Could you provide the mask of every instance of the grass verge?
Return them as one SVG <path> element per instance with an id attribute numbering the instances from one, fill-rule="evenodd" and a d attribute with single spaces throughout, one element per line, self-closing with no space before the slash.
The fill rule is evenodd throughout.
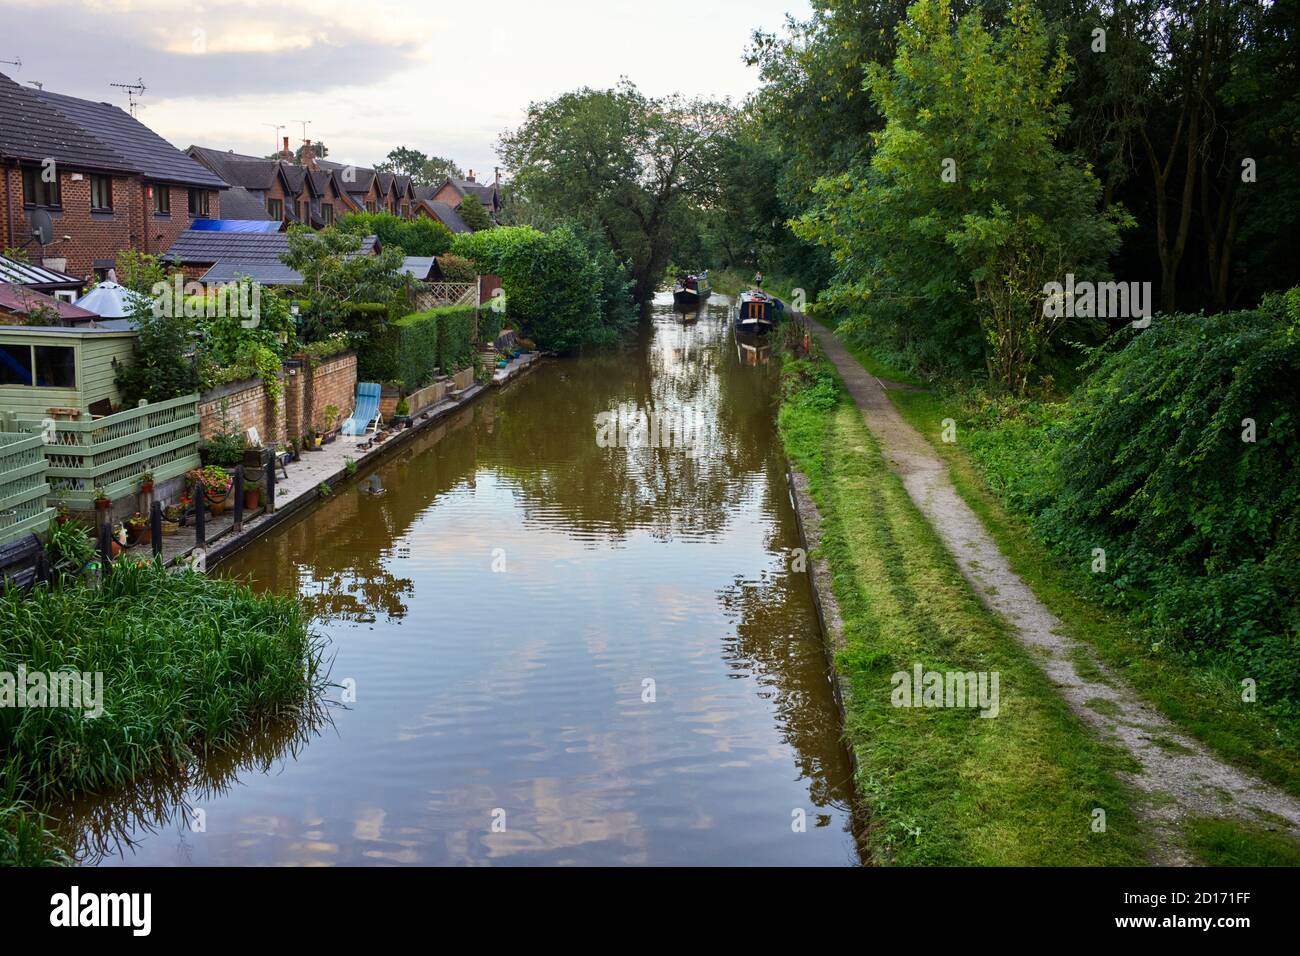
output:
<path id="1" fill-rule="evenodd" d="M 788 362 L 779 425 L 788 455 L 807 476 L 822 519 L 822 552 L 832 571 L 834 592 L 844 618 L 846 647 L 836 655 L 836 667 L 848 683 L 846 735 L 860 762 L 857 785 L 872 813 L 871 851 L 877 862 L 934 865 L 1123 865 L 1143 862 L 1144 834 L 1131 810 L 1132 796 L 1115 775 L 1130 758 L 1096 740 L 1072 714 L 1030 655 L 972 593 L 936 535 L 892 473 L 830 363 L 821 358 Z M 917 662 L 926 670 L 999 673 L 1000 713 L 990 720 L 967 708 L 904 708 L 891 705 L 892 674 L 911 671 Z M 1095 809 L 1106 810 L 1106 832 L 1092 830 Z"/>
<path id="2" fill-rule="evenodd" d="M 194 573 L 172 574 L 158 565 L 118 562 L 102 586 L 38 587 L 26 595 L 13 591 L 0 595 L 0 674 L 27 673 L 29 694 L 33 675 L 66 672 L 103 676 L 98 706 L 53 706 L 29 696 L 26 707 L 0 706 L 0 858 L 22 865 L 54 861 L 58 853 L 33 836 L 40 819 L 30 809 L 70 795 L 116 787 L 231 747 L 246 735 L 313 706 L 325 678 L 318 644 L 298 603 L 282 597 L 254 594 L 248 587 Z"/>
<path id="3" fill-rule="evenodd" d="M 1106 606 L 1092 590 L 1086 566 L 1074 566 L 1052 552 L 1012 507 L 1030 460 L 1040 455 L 1015 422 L 991 429 L 972 422 L 971 407 L 958 392 L 889 391 L 889 397 L 902 416 L 928 440 L 945 461 L 956 490 L 983 522 L 1013 569 L 1061 620 L 1070 638 L 1094 650 L 1098 659 L 1136 688 L 1159 711 L 1225 759 L 1300 797 L 1300 755 L 1293 728 L 1289 731 L 1261 709 L 1243 702 L 1235 676 L 1216 666 L 1193 663 L 1154 640 L 1121 609 Z M 942 421 L 950 418 L 957 422 L 957 442 L 941 441 Z M 970 449 L 979 448 L 979 461 Z"/>
<path id="4" fill-rule="evenodd" d="M 1204 864 L 1210 866 L 1277 866 L 1300 867 L 1300 844 L 1281 833 L 1270 831 L 1235 820 L 1207 818 L 1189 820 L 1186 825 L 1192 848 Z"/>

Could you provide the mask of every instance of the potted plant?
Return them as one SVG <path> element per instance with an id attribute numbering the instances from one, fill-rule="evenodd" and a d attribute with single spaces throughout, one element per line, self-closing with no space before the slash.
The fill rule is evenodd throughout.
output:
<path id="1" fill-rule="evenodd" d="M 102 524 L 111 508 L 112 502 L 105 489 L 101 486 L 96 486 L 93 492 L 94 503 L 96 511 L 100 513 L 98 523 Z"/>
<path id="2" fill-rule="evenodd" d="M 404 396 L 397 403 L 392 421 L 396 427 L 410 427 L 411 423 L 409 403 Z"/>
<path id="3" fill-rule="evenodd" d="M 148 519 L 139 511 L 127 518 L 125 523 L 128 546 L 135 546 L 139 544 L 151 544 L 151 530 Z"/>
<path id="4" fill-rule="evenodd" d="M 143 494 L 148 494 L 152 492 L 154 488 L 154 477 L 151 471 L 145 470 L 140 477 L 140 492 Z"/>
<path id="5" fill-rule="evenodd" d="M 309 430 L 309 434 L 311 442 L 311 447 L 318 450 L 321 448 L 323 441 L 323 427 L 319 424 L 313 424 Z"/>
<path id="6" fill-rule="evenodd" d="M 214 516 L 222 514 L 225 508 L 226 498 L 229 493 L 232 483 L 230 474 L 224 468 L 214 465 L 210 465 L 190 472 L 191 479 L 197 484 L 201 484 L 206 499 Z"/>
<path id="7" fill-rule="evenodd" d="M 162 532 L 164 536 L 170 536 L 178 533 L 185 513 L 185 506 L 181 504 L 167 505 L 163 510 L 162 521 Z"/>
<path id="8" fill-rule="evenodd" d="M 330 404 L 323 409 L 323 413 L 325 422 L 323 431 L 325 438 L 325 443 L 331 443 L 334 439 L 334 430 L 339 414 L 339 410 L 337 406 Z"/>
<path id="9" fill-rule="evenodd" d="M 260 504 L 260 486 L 257 480 L 246 479 L 244 486 L 244 506 L 246 510 L 252 511 L 257 509 Z"/>
<path id="10" fill-rule="evenodd" d="M 69 509 L 65 503 L 61 503 L 57 506 L 55 520 L 57 525 L 62 526 L 68 523 L 71 519 L 71 514 Z"/>

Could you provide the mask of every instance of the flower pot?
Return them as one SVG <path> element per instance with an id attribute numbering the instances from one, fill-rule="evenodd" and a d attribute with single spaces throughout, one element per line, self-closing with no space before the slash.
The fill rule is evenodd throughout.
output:
<path id="1" fill-rule="evenodd" d="M 321 436 L 317 436 L 314 440 L 313 445 L 314 448 L 319 449 L 322 445 L 323 440 Z"/>
<path id="2" fill-rule="evenodd" d="M 162 532 L 164 537 L 171 536 L 178 534 L 180 529 L 180 525 L 179 521 L 168 521 L 164 519 L 162 522 Z"/>
<path id="3" fill-rule="evenodd" d="M 229 495 L 229 488 L 218 497 L 214 496 L 207 499 L 211 513 L 215 516 L 224 513 L 226 506 L 226 500 Z"/>
<path id="4" fill-rule="evenodd" d="M 140 491 L 143 494 L 147 494 L 152 493 L 154 486 L 154 481 L 141 482 Z"/>
<path id="5" fill-rule="evenodd" d="M 104 512 L 108 512 L 111 508 L 112 503 L 111 499 L 105 498 L 97 498 L 94 503 L 97 511 Z"/>
<path id="6" fill-rule="evenodd" d="M 134 547 L 140 545 L 147 545 L 151 543 L 152 539 L 151 528 L 147 524 L 141 527 L 127 526 L 128 547 Z"/>
<path id="7" fill-rule="evenodd" d="M 260 489 L 256 487 L 247 487 L 244 492 L 244 505 L 247 510 L 255 510 L 259 507 L 260 497 Z"/>

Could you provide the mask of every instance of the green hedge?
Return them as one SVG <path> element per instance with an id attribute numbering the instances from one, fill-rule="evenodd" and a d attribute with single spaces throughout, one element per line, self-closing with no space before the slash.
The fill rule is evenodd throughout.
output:
<path id="1" fill-rule="evenodd" d="M 474 352 L 475 306 L 447 306 L 408 315 L 390 324 L 378 338 L 364 366 L 372 381 L 400 381 L 407 392 L 423 387 L 432 381 L 439 367 L 448 375 L 473 364 Z"/>

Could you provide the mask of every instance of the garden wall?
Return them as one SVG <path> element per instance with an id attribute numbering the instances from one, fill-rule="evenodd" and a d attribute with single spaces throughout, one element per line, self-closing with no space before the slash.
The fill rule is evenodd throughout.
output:
<path id="1" fill-rule="evenodd" d="M 200 428 L 203 440 L 209 440 L 223 429 L 223 414 L 231 429 L 244 433 L 255 426 L 264 442 L 287 443 L 302 436 L 314 422 L 323 422 L 323 409 L 332 404 L 340 411 L 336 425 L 351 414 L 355 400 L 357 377 L 357 358 L 354 352 L 349 351 L 323 359 L 315 367 L 306 359 L 292 360 L 285 363 L 279 375 L 283 393 L 279 401 L 272 402 L 260 378 L 221 385 L 201 395 L 199 404 Z"/>

